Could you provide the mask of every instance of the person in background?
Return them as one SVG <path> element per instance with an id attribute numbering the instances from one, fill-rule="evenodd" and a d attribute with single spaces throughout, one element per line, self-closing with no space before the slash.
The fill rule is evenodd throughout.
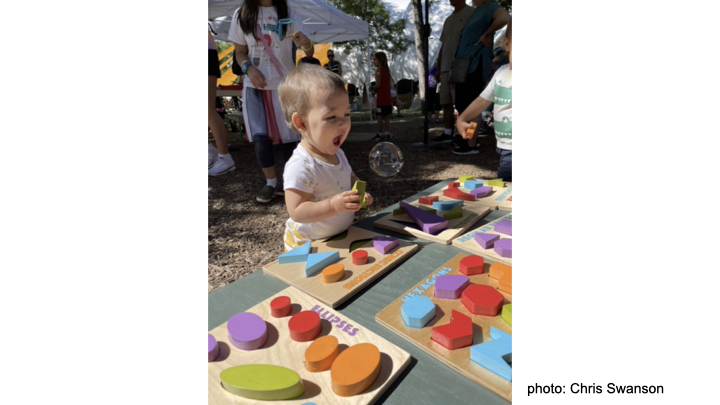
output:
<path id="1" fill-rule="evenodd" d="M 239 112 L 241 112 L 241 109 L 240 102 L 237 96 L 232 96 L 231 99 L 235 110 Z"/>
<path id="2" fill-rule="evenodd" d="M 378 52 L 373 55 L 372 63 L 377 69 L 375 75 L 375 84 L 373 87 L 377 94 L 376 99 L 376 112 L 378 127 L 378 132 L 371 140 L 387 141 L 391 139 L 391 135 L 389 131 L 390 125 L 389 116 L 392 112 L 392 105 L 391 86 L 392 80 L 385 52 Z"/>
<path id="3" fill-rule="evenodd" d="M 464 83 L 456 85 L 456 93 L 455 106 L 459 114 L 463 113 L 468 106 L 477 98 L 486 86 L 489 80 L 489 72 L 491 68 L 494 33 L 508 23 L 509 13 L 493 0 L 473 0 L 475 9 L 466 23 L 461 34 L 455 58 L 472 58 L 468 68 L 466 79 Z M 454 154 L 462 155 L 475 154 L 479 153 L 477 143 L 477 137 L 473 137 L 469 141 L 461 143 L 457 149 L 453 150 Z M 475 119 L 482 111 L 469 119 Z"/>
<path id="4" fill-rule="evenodd" d="M 228 37 L 231 42 L 235 43 L 235 56 L 244 74 L 242 98 L 244 123 L 248 140 L 254 144 L 256 158 L 265 178 L 266 183 L 257 194 L 256 201 L 267 204 L 276 195 L 284 195 L 283 187 L 276 177 L 273 143 L 280 144 L 285 162 L 289 159 L 300 138 L 298 134 L 289 129 L 282 118 L 282 111 L 278 97 L 277 90 L 282 77 L 293 69 L 295 65 L 292 52 L 293 43 L 299 48 L 306 52 L 313 48 L 313 42 L 305 35 L 303 22 L 288 5 L 286 0 L 240 0 L 240 6 L 233 15 Z M 279 25 L 279 20 L 288 18 L 297 20 L 287 25 Z"/>
<path id="5" fill-rule="evenodd" d="M 307 55 L 299 60 L 298 64 L 303 63 L 314 64 L 320 66 L 321 66 L 321 62 L 316 58 L 314 58 L 314 47 L 304 53 Z"/>
<path id="6" fill-rule="evenodd" d="M 332 72 L 337 74 L 342 77 L 342 66 L 340 62 L 334 59 L 335 55 L 333 50 L 331 49 L 327 51 L 327 56 L 329 60 L 329 62 L 323 66 L 326 69 L 332 71 Z"/>
<path id="7" fill-rule="evenodd" d="M 466 0 L 450 0 L 450 5 L 454 7 L 454 12 L 444 21 L 442 32 L 439 39 L 442 44 L 438 57 L 439 63 L 439 68 L 436 72 L 435 79 L 440 84 L 439 101 L 443 110 L 444 134 L 432 139 L 431 142 L 445 144 L 453 141 L 453 130 L 455 119 L 454 109 L 455 99 L 454 87 L 447 82 L 449 77 L 451 65 L 456 52 L 461 33 L 474 8 L 465 4 Z"/>
<path id="8" fill-rule="evenodd" d="M 209 64 L 208 99 L 208 113 L 209 125 L 216 146 L 209 145 L 209 165 L 208 174 L 212 176 L 218 176 L 229 172 L 235 170 L 235 164 L 229 153 L 229 146 L 227 129 L 223 120 L 216 109 L 216 105 L 217 101 L 216 97 L 217 81 L 220 76 L 219 61 L 214 39 L 208 29 Z"/>
<path id="9" fill-rule="evenodd" d="M 511 17 L 507 25 L 507 30 L 503 42 L 503 46 L 508 52 L 509 63 L 500 67 L 494 75 L 485 89 L 467 108 L 458 118 L 457 128 L 460 134 L 465 134 L 470 125 L 470 121 L 494 102 L 493 117 L 497 147 L 496 151 L 500 156 L 500 161 L 496 176 L 507 182 L 512 182 L 512 64 Z"/>

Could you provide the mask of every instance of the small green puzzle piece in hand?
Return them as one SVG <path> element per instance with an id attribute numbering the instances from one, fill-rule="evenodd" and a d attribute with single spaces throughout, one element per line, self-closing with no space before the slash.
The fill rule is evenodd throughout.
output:
<path id="1" fill-rule="evenodd" d="M 357 180 L 354 185 L 352 189 L 353 190 L 358 190 L 358 195 L 360 196 L 361 200 L 361 209 L 366 209 L 367 207 L 365 197 L 366 183 L 363 181 Z"/>

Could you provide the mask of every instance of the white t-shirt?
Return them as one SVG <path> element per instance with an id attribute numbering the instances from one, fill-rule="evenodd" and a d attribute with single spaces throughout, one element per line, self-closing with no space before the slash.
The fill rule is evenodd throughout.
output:
<path id="1" fill-rule="evenodd" d="M 339 149 L 336 155 L 339 161 L 338 165 L 332 165 L 312 157 L 303 146 L 299 144 L 285 166 L 284 175 L 284 190 L 293 189 L 312 194 L 311 201 L 318 202 L 331 198 L 339 193 L 352 190 L 351 177 L 352 170 L 343 151 Z M 339 213 L 324 220 L 310 224 L 298 223 L 290 219 L 286 222 L 285 245 L 289 248 L 297 247 L 300 243 L 329 237 L 344 231 L 354 222 L 354 212 Z"/>
<path id="2" fill-rule="evenodd" d="M 443 25 L 443 29 L 439 40 L 442 42 L 442 58 L 440 66 L 441 72 L 450 72 L 451 64 L 455 56 L 460 38 L 461 33 L 467 21 L 475 9 L 473 6 L 466 5 L 461 11 L 452 13 L 445 21 Z"/>
<path id="3" fill-rule="evenodd" d="M 238 22 L 238 15 L 240 8 L 235 11 L 232 19 L 228 37 L 232 43 L 248 46 L 248 56 L 251 63 L 263 73 L 267 86 L 262 90 L 276 90 L 282 78 L 273 64 L 272 59 L 266 52 L 262 40 L 256 41 L 252 34 L 246 36 Z M 271 50 L 280 64 L 281 71 L 286 75 L 295 65 L 292 56 L 292 39 L 280 39 L 277 32 L 278 24 L 278 16 L 274 7 L 258 7 L 258 21 L 263 35 L 266 39 Z M 287 27 L 286 33 L 288 35 L 297 31 L 301 31 L 307 35 L 301 18 L 296 21 L 282 27 Z M 243 80 L 243 86 L 255 88 L 246 74 Z M 289 7 L 288 18 L 297 18 L 293 9 Z"/>
<path id="4" fill-rule="evenodd" d="M 481 98 L 494 103 L 493 115 L 494 125 L 498 148 L 508 150 L 512 150 L 512 72 L 508 63 L 499 68 L 493 76 L 485 89 L 481 94 Z"/>

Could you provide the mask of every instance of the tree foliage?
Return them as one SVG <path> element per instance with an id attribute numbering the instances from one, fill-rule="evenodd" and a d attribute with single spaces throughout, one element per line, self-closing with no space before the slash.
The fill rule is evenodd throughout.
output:
<path id="1" fill-rule="evenodd" d="M 368 22 L 369 26 L 369 39 L 372 51 L 379 50 L 384 50 L 393 53 L 398 53 L 405 52 L 411 43 L 403 33 L 406 23 L 405 19 L 400 19 L 392 23 L 390 21 L 390 14 L 387 10 L 385 5 L 379 0 L 324 0 L 344 13 L 362 20 Z M 360 47 L 363 52 L 366 52 L 367 43 L 365 39 L 349 41 L 337 42 L 334 44 L 342 46 L 344 54 L 348 54 L 354 48 Z"/>

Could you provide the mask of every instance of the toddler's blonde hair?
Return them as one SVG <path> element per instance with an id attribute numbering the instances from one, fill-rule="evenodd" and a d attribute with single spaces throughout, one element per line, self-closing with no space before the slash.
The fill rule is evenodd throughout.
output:
<path id="1" fill-rule="evenodd" d="M 296 133 L 300 133 L 291 120 L 294 113 L 298 113 L 301 117 L 306 117 L 311 106 L 328 97 L 337 91 L 341 91 L 345 92 L 345 83 L 340 76 L 326 69 L 316 65 L 311 64 L 301 63 L 287 74 L 282 80 L 278 88 L 278 94 L 284 117 L 286 123 L 289 128 Z"/>

